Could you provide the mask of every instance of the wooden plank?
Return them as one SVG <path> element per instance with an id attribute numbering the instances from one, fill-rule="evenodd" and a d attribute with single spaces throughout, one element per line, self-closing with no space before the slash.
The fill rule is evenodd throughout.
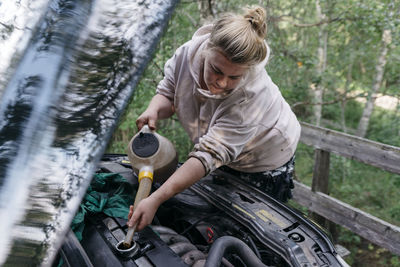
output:
<path id="1" fill-rule="evenodd" d="M 315 148 L 327 151 L 371 165 L 400 175 L 400 148 L 373 141 L 355 136 L 332 130 L 316 126 L 303 122 L 301 123 L 302 129 L 300 141 L 305 144 L 315 147 Z"/>
<path id="2" fill-rule="evenodd" d="M 391 224 L 349 205 L 320 192 L 314 192 L 307 186 L 294 180 L 295 188 L 293 191 L 293 199 L 301 205 L 333 222 L 342 226 L 359 235 L 373 243 L 387 249 L 395 254 L 400 255 L 400 227 Z"/>

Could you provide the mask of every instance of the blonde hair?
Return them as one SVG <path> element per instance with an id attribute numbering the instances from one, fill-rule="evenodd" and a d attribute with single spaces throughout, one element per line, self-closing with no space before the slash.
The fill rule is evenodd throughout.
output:
<path id="1" fill-rule="evenodd" d="M 267 30 L 266 19 L 266 12 L 264 8 L 257 6 L 245 9 L 245 15 L 227 14 L 217 20 L 213 27 L 210 37 L 209 48 L 217 48 L 221 49 L 225 56 L 233 62 L 235 63 L 244 64 L 251 66 L 259 63 L 264 60 L 267 54 L 267 47 L 264 39 Z"/>

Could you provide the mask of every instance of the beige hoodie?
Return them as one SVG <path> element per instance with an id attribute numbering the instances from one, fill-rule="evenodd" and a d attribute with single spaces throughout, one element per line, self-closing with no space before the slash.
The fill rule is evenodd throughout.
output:
<path id="1" fill-rule="evenodd" d="M 157 87 L 157 93 L 165 96 L 173 102 L 179 120 L 195 145 L 189 156 L 199 158 L 208 173 L 223 165 L 245 172 L 258 172 L 275 169 L 286 163 L 294 154 L 300 135 L 300 126 L 294 114 L 282 96 L 278 88 L 272 81 L 266 71 L 265 67 L 268 57 L 243 78 L 238 87 L 228 94 L 222 96 L 213 95 L 199 87 L 199 77 L 202 60 L 201 53 L 207 44 L 211 26 L 207 25 L 199 29 L 190 40 L 177 49 L 173 57 L 167 61 L 164 70 L 165 74 L 164 78 Z"/>

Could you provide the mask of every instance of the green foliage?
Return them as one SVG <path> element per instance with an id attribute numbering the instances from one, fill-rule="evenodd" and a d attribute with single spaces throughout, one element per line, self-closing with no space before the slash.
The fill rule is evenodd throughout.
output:
<path id="1" fill-rule="evenodd" d="M 126 147 L 132 137 L 137 133 L 136 120 L 141 113 L 144 112 L 155 93 L 156 86 L 163 76 L 163 67 L 165 63 L 173 54 L 176 49 L 182 44 L 191 38 L 198 25 L 193 25 L 191 19 L 200 20 L 196 16 L 197 5 L 194 1 L 193 3 L 183 3 L 178 6 L 179 12 L 175 12 L 153 58 L 146 70 L 121 120 L 119 127 L 115 132 L 109 145 L 107 151 L 111 153 L 126 153 Z M 176 118 L 172 118 L 165 121 L 160 121 L 157 126 L 158 132 L 171 140 L 175 145 L 180 157 L 181 161 L 185 160 L 186 156 L 191 149 L 192 145 Z M 192 17 L 185 15 L 190 13 Z"/>
<path id="2" fill-rule="evenodd" d="M 339 242 L 343 243 L 344 244 L 348 244 L 346 243 L 353 244 L 359 244 L 361 243 L 361 239 L 359 236 L 355 235 L 350 231 L 344 228 L 342 228 L 341 230 L 340 228 L 341 234 L 339 237 Z"/>
<path id="3" fill-rule="evenodd" d="M 345 258 L 346 262 L 351 266 L 360 267 L 366 266 L 387 267 L 387 266 L 398 267 L 399 265 L 399 257 L 392 254 L 387 250 L 379 247 L 366 241 L 366 240 L 355 235 L 350 231 L 340 226 L 338 230 L 340 234 L 338 242 L 344 246 L 349 250 L 351 254 Z"/>
<path id="4" fill-rule="evenodd" d="M 368 132 L 368 138 L 380 142 L 400 147 L 400 134 L 399 136 L 400 131 L 399 114 L 395 112 L 391 112 L 380 108 L 376 108 L 371 119 L 371 121 Z"/>
<path id="5" fill-rule="evenodd" d="M 390 259 L 390 264 L 394 267 L 399 267 L 400 265 L 400 261 L 399 257 L 396 256 L 392 256 Z"/>

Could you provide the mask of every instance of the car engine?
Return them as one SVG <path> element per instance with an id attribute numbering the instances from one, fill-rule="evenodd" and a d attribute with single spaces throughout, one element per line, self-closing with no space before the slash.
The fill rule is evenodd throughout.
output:
<path id="1" fill-rule="evenodd" d="M 59 255 L 63 260 L 63 266 L 228 266 L 348 266 L 336 252 L 330 240 L 321 229 L 295 210 L 273 199 L 256 189 L 249 188 L 235 177 L 230 177 L 227 173 L 217 172 L 209 175 L 193 186 L 164 203 L 157 212 L 152 224 L 139 232 L 135 233 L 134 240 L 139 247 L 133 255 L 122 255 L 115 247 L 125 237 L 127 228 L 125 219 L 115 218 L 100 214 L 90 217 L 83 233 L 83 239 L 80 244 L 73 233 L 69 233 Z M 134 184 L 137 179 L 127 163 L 125 155 L 109 155 L 104 157 L 99 167 L 99 172 L 108 172 L 119 173 Z M 159 185 L 155 184 L 154 189 Z"/>

